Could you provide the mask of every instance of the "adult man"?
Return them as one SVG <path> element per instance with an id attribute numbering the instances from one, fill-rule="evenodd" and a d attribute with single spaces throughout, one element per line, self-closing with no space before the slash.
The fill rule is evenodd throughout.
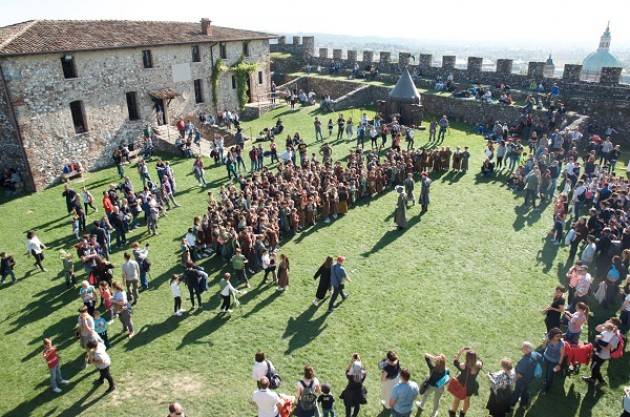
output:
<path id="1" fill-rule="evenodd" d="M 248 280 L 247 271 L 247 265 L 248 261 L 246 257 L 241 252 L 240 248 L 236 248 L 235 253 L 230 261 L 233 268 L 237 277 L 241 280 L 245 282 L 247 288 L 251 288 Z"/>
<path id="2" fill-rule="evenodd" d="M 336 264 L 331 268 L 331 284 L 333 291 L 329 304 L 328 312 L 332 312 L 334 309 L 334 303 L 340 294 L 344 301 L 348 296 L 344 291 L 345 283 L 346 281 L 351 282 L 350 278 L 349 278 L 343 265 L 345 261 L 345 256 L 338 256 Z"/>
<path id="3" fill-rule="evenodd" d="M 283 403 L 279 395 L 269 389 L 269 379 L 266 377 L 262 377 L 258 382 L 260 388 L 253 393 L 252 398 L 252 403 L 257 406 L 257 413 L 258 417 L 277 417 L 279 414 L 279 409 L 283 404 Z"/>
<path id="4" fill-rule="evenodd" d="M 315 117 L 314 123 L 315 133 L 315 139 L 318 141 L 323 140 L 322 128 L 322 124 L 318 117 Z"/>
<path id="5" fill-rule="evenodd" d="M 419 387 L 414 381 L 410 381 L 410 372 L 406 369 L 402 369 L 400 373 L 400 382 L 393 387 L 388 405 L 391 407 L 391 417 L 410 417 L 414 402 L 419 393 Z"/>
<path id="6" fill-rule="evenodd" d="M 529 173 L 525 178 L 525 198 L 524 205 L 527 205 L 530 198 L 532 203 L 533 208 L 536 208 L 536 197 L 540 183 L 540 169 L 537 167 Z"/>
<path id="7" fill-rule="evenodd" d="M 131 304 L 136 304 L 138 300 L 138 293 L 140 273 L 140 268 L 137 262 L 133 259 L 131 257 L 129 253 L 125 252 L 124 255 L 125 262 L 123 263 L 121 268 L 124 281 L 126 285 L 127 293 L 132 295 L 133 300 Z"/>
<path id="8" fill-rule="evenodd" d="M 80 201 L 78 194 L 73 189 L 68 186 L 68 184 L 64 184 L 64 191 L 62 192 L 62 196 L 65 197 L 66 204 L 68 213 L 69 213 L 78 206 L 80 206 Z"/>
<path id="9" fill-rule="evenodd" d="M 120 212 L 119 206 L 113 206 L 111 214 L 109 216 L 109 220 L 116 232 L 116 243 L 117 247 L 121 247 L 121 246 L 126 244 L 125 223 L 125 218 L 124 214 Z"/>
<path id="10" fill-rule="evenodd" d="M 332 148 L 328 143 L 324 143 L 321 148 L 320 150 L 320 154 L 322 154 L 324 164 L 327 164 L 332 162 Z"/>
<path id="11" fill-rule="evenodd" d="M 99 221 L 95 221 L 91 224 L 93 224 L 92 234 L 95 236 L 97 241 L 101 248 L 103 254 L 106 259 L 109 260 L 109 253 L 110 251 L 109 246 L 110 242 L 109 239 L 109 235 L 106 229 L 102 227 Z"/>
<path id="12" fill-rule="evenodd" d="M 173 402 L 175 403 L 170 403 L 168 407 L 169 415 L 168 417 L 185 417 L 185 411 L 181 404 L 177 402 Z"/>
<path id="13" fill-rule="evenodd" d="M 111 359 L 110 358 L 106 351 L 105 345 L 94 340 L 89 340 L 86 345 L 87 349 L 88 349 L 87 358 L 88 363 L 94 364 L 100 375 L 99 379 L 94 384 L 101 385 L 107 379 L 109 386 L 107 393 L 112 392 L 115 388 L 115 384 L 110 372 Z"/>
<path id="14" fill-rule="evenodd" d="M 445 136 L 447 128 L 448 128 L 449 124 L 448 119 L 446 115 L 443 115 L 441 119 L 438 122 L 439 127 L 438 140 L 443 140 Z"/>
<path id="15" fill-rule="evenodd" d="M 236 145 L 240 146 L 241 149 L 245 148 L 244 147 L 244 143 L 245 141 L 242 132 L 242 128 L 238 127 L 237 130 L 236 134 L 234 136 L 234 141 Z"/>
<path id="16" fill-rule="evenodd" d="M 615 350 L 620 342 L 620 334 L 615 323 L 612 321 L 618 319 L 614 318 L 596 326 L 595 331 L 601 333 L 595 337 L 594 350 L 592 355 L 591 372 L 591 376 L 582 376 L 583 380 L 590 384 L 598 383 L 600 385 L 605 385 L 606 383 L 601 373 L 601 368 L 604 363 L 611 358 L 611 352 Z"/>
<path id="17" fill-rule="evenodd" d="M 430 190 L 431 180 L 426 172 L 421 173 L 421 190 L 420 195 L 419 202 L 422 208 L 421 210 L 424 214 L 428 210 L 428 206 L 430 203 Z"/>
<path id="18" fill-rule="evenodd" d="M 542 364 L 542 357 L 540 353 L 534 351 L 533 346 L 529 341 L 523 342 L 521 350 L 523 354 L 522 358 L 518 362 L 515 369 L 516 377 L 516 382 L 512 398 L 512 403 L 515 405 L 520 400 L 520 407 L 527 407 L 529 403 L 529 386 L 536 374 L 536 367 Z"/>
<path id="19" fill-rule="evenodd" d="M 343 139 L 343 136 L 345 124 L 345 120 L 343 116 L 343 114 L 340 114 L 337 121 L 337 125 L 338 129 L 337 134 L 337 139 L 338 141 Z"/>

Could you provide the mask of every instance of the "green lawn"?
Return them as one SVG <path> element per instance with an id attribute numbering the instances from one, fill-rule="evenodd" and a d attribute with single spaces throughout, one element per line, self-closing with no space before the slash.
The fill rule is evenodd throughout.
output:
<path id="1" fill-rule="evenodd" d="M 544 240 L 551 223 L 550 207 L 542 212 L 530 212 L 520 208 L 522 201 L 499 181 L 479 182 L 476 178 L 482 152 L 482 140 L 460 127 L 451 129 L 445 144 L 471 146 L 471 171 L 465 176 L 444 175 L 433 180 L 430 211 L 420 218 L 417 206 L 408 213 L 410 227 L 401 233 L 392 229 L 395 195 L 390 191 L 360 206 L 333 223 L 310 229 L 285 242 L 281 249 L 291 260 L 291 288 L 280 296 L 269 286 L 260 286 L 260 273 L 252 279 L 253 289 L 242 298 L 242 307 L 229 318 L 215 313 L 219 303 L 216 284 L 204 295 L 205 309 L 181 318 L 171 316 L 172 300 L 168 284 L 170 273 L 179 272 L 178 242 L 195 215 L 204 213 L 206 197 L 191 174 L 191 161 L 174 159 L 180 207 L 160 222 L 160 236 L 148 238 L 143 228 L 135 231 L 132 238 L 152 243 L 152 290 L 142 294 L 133 316 L 139 334 L 131 340 L 119 336 L 120 322 L 112 324 L 109 337 L 114 337 L 112 374 L 118 383 L 118 391 L 104 398 L 105 387 L 92 391 L 93 369 L 81 370 L 82 352 L 72 333 L 79 301 L 77 289 L 65 290 L 56 251 L 74 243 L 60 186 L 0 205 L 0 248 L 16 254 L 19 283 L 0 288 L 1 416 L 165 416 L 167 401 L 181 400 L 190 416 L 253 416 L 256 410 L 247 402 L 254 387 L 250 374 L 255 350 L 266 351 L 285 381 L 280 391 L 291 393 L 305 363 L 313 365 L 321 381 L 331 383 L 336 397 L 344 386 L 344 369 L 351 353 L 359 351 L 368 370 L 369 402 L 361 416 L 380 415 L 378 362 L 387 350 L 394 349 L 419 383 L 428 373 L 421 355 L 426 352 L 453 354 L 464 344 L 477 349 L 488 370 L 495 371 L 502 356 L 518 359 L 521 342 L 527 339 L 539 344 L 545 328 L 540 310 L 547 304 L 567 256 L 567 249 L 552 246 Z M 622 386 L 628 383 L 629 367 L 627 356 L 604 370 L 610 385 L 602 391 L 590 391 L 577 376 L 558 383 L 549 396 L 535 399 L 526 416 L 556 416 L 606 417 L 619 415 Z M 352 281 L 348 289 L 351 296 L 332 316 L 310 306 L 316 289 L 312 276 L 326 255 L 345 254 Z M 281 116 L 290 134 L 298 130 L 312 143 L 312 107 L 291 113 L 284 106 L 244 126 L 254 134 Z M 58 396 L 48 390 L 48 372 L 40 356 L 41 338 L 50 335 L 61 350 L 64 376 L 73 382 Z M 24 257 L 24 231 L 34 228 L 47 246 L 47 273 L 33 272 L 31 258 Z M 96 197 L 107 183 L 117 181 L 115 168 L 88 174 L 85 181 Z M 473 399 L 469 416 L 483 416 L 489 385 L 482 380 L 481 397 Z M 215 167 L 206 171 L 213 190 L 225 181 L 224 167 Z M 212 258 L 202 261 L 214 283 L 224 267 Z M 334 158 L 342 158 L 351 143 L 335 145 Z M 444 395 L 440 415 L 445 416 L 451 396 Z M 426 143 L 427 132 L 416 134 L 416 144 Z M 139 185 L 136 170 L 127 168 L 132 180 Z M 122 253 L 116 252 L 111 259 L 120 266 Z M 344 111 L 358 119 L 361 111 Z"/>

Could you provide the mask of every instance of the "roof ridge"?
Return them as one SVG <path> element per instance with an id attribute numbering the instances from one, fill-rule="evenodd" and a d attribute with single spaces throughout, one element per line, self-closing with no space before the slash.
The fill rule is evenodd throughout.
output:
<path id="1" fill-rule="evenodd" d="M 24 27 L 19 30 L 14 34 L 6 39 L 2 42 L 0 42 L 0 50 L 1 50 L 8 45 L 14 40 L 23 34 L 29 29 L 36 24 L 36 23 L 40 21 L 35 19 L 35 20 L 16 23 L 15 25 L 26 23 L 27 23 Z"/>

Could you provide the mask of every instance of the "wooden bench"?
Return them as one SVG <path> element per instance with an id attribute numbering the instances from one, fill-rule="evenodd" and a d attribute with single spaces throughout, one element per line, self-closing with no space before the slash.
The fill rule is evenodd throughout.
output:
<path id="1" fill-rule="evenodd" d="M 64 182 L 68 182 L 71 179 L 79 177 L 82 177 L 85 171 L 81 163 L 77 161 L 77 163 L 70 164 L 63 167 L 70 166 L 76 164 L 79 169 L 72 169 L 68 172 L 63 172 L 62 175 Z"/>

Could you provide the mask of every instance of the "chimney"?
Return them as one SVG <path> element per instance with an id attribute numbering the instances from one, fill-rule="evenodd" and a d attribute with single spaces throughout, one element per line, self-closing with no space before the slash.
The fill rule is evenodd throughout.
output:
<path id="1" fill-rule="evenodd" d="M 207 18 L 202 18 L 201 21 L 201 33 L 205 35 L 212 36 L 212 33 L 211 20 Z"/>

